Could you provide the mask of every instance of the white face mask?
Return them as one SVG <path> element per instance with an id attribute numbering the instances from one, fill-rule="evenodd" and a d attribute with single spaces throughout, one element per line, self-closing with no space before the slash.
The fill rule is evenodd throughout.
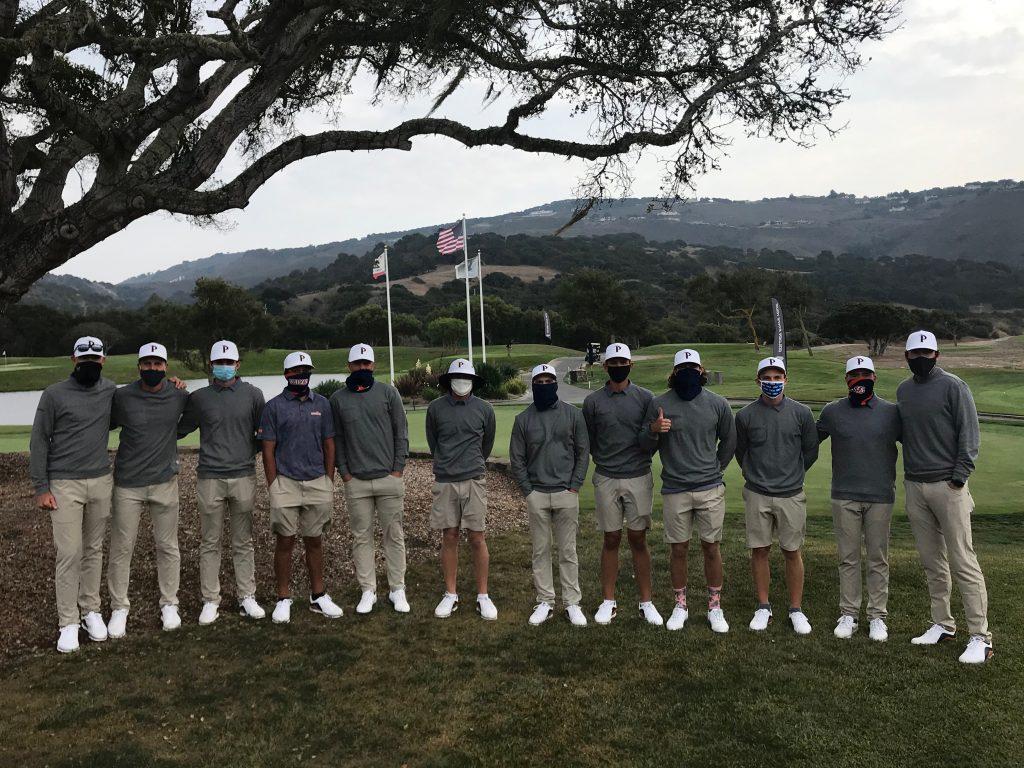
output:
<path id="1" fill-rule="evenodd" d="M 451 389 L 454 394 L 461 397 L 470 394 L 472 390 L 473 384 L 472 380 L 464 379 L 451 379 Z"/>

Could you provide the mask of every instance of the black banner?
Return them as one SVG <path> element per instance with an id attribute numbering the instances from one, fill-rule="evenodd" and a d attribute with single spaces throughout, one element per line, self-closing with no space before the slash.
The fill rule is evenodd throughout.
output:
<path id="1" fill-rule="evenodd" d="M 786 361 L 786 337 L 783 314 L 780 302 L 777 298 L 772 297 L 771 300 L 774 329 L 773 355 Z"/>

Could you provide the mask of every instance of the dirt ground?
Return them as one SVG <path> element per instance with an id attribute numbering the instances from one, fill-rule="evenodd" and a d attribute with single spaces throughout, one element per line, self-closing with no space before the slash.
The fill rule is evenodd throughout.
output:
<path id="1" fill-rule="evenodd" d="M 54 551 L 48 514 L 35 509 L 28 474 L 28 454 L 0 454 L 0 583 L 4 584 L 7 597 L 0 605 L 0 659 L 7 659 L 55 643 L 57 624 L 54 591 Z M 193 623 L 201 606 L 198 583 L 199 521 L 195 489 L 196 452 L 181 454 L 180 494 L 181 502 L 180 530 L 181 574 L 179 597 L 183 621 Z M 409 562 L 436 558 L 441 535 L 429 529 L 432 477 L 430 461 L 410 460 L 406 469 L 405 534 Z M 348 613 L 358 598 L 351 558 L 351 542 L 341 481 L 336 479 L 334 520 L 326 536 L 325 577 L 328 591 Z M 129 596 L 132 603 L 130 631 L 159 629 L 158 595 L 151 529 L 144 518 L 134 555 Z M 257 461 L 258 487 L 254 521 L 258 600 L 270 613 L 273 597 L 273 537 L 269 529 L 269 503 L 261 466 Z M 490 470 L 488 477 L 488 534 L 526 528 L 525 504 L 511 479 L 503 473 Z M 223 609 L 233 610 L 236 602 L 228 539 L 225 535 L 221 576 Z M 294 597 L 304 600 L 309 588 L 299 544 L 293 570 Z M 423 608 L 444 590 L 440 580 L 429 594 L 410 592 L 410 599 Z M 386 589 L 382 557 L 378 546 L 378 590 Z M 109 617 L 104 560 L 103 615 Z"/>

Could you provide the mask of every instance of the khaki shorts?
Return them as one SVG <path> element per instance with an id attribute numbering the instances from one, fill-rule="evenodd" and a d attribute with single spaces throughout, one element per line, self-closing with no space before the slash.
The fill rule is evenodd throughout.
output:
<path id="1" fill-rule="evenodd" d="M 300 534 L 304 537 L 320 537 L 330 526 L 333 509 L 334 483 L 326 474 L 313 480 L 303 481 L 292 479 L 279 474 L 269 489 L 271 512 L 270 516 L 272 533 L 288 537 Z"/>
<path id="2" fill-rule="evenodd" d="M 595 487 L 595 520 L 597 530 L 604 532 L 621 531 L 624 521 L 629 530 L 645 530 L 650 528 L 653 504 L 653 475 L 649 472 L 645 475 L 633 478 L 610 478 L 602 475 L 595 471 L 593 475 L 593 483 Z"/>
<path id="3" fill-rule="evenodd" d="M 710 543 L 721 542 L 723 535 L 726 509 L 725 496 L 725 484 L 705 490 L 689 491 L 663 495 L 663 511 L 665 538 L 667 543 L 685 543 L 691 540 L 695 523 L 700 540 Z"/>
<path id="4" fill-rule="evenodd" d="M 433 501 L 430 516 L 430 527 L 435 530 L 458 528 L 473 531 L 485 531 L 485 525 L 487 500 L 485 478 L 481 477 L 454 482 L 435 482 L 432 489 Z"/>
<path id="5" fill-rule="evenodd" d="M 746 541 L 748 548 L 770 547 L 776 532 L 781 549 L 788 551 L 797 551 L 803 546 L 806 527 L 806 497 L 803 491 L 789 498 L 766 496 L 745 488 L 743 494 L 745 509 Z"/>

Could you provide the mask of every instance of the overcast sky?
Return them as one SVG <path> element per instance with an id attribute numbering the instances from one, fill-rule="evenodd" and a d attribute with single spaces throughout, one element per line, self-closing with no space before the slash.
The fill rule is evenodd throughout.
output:
<path id="1" fill-rule="evenodd" d="M 748 199 L 793 194 L 827 194 L 831 189 L 863 195 L 1024 176 L 1024 2 L 1018 0 L 906 0 L 903 27 L 887 39 L 864 50 L 872 60 L 845 84 L 851 99 L 838 110 L 835 124 L 847 126 L 836 138 L 823 137 L 810 149 L 738 136 L 718 170 L 698 182 L 696 195 Z M 494 215 L 569 197 L 582 164 L 500 149 L 468 150 L 449 140 L 418 139 L 412 152 L 325 155 L 290 166 L 257 191 L 247 210 L 223 215 L 227 229 L 201 229 L 161 213 L 143 219 L 56 270 L 98 280 L 113 281 L 221 252 L 322 243 L 453 220 L 464 211 L 470 218 Z M 424 110 L 415 104 L 406 112 L 394 106 L 384 112 L 348 104 L 348 117 L 361 126 L 385 127 Z M 634 196 L 656 194 L 660 170 L 653 160 L 637 167 Z M 488 118 L 470 98 L 455 103 L 447 114 L 479 123 Z M 558 114 L 548 120 L 556 128 Z"/>

